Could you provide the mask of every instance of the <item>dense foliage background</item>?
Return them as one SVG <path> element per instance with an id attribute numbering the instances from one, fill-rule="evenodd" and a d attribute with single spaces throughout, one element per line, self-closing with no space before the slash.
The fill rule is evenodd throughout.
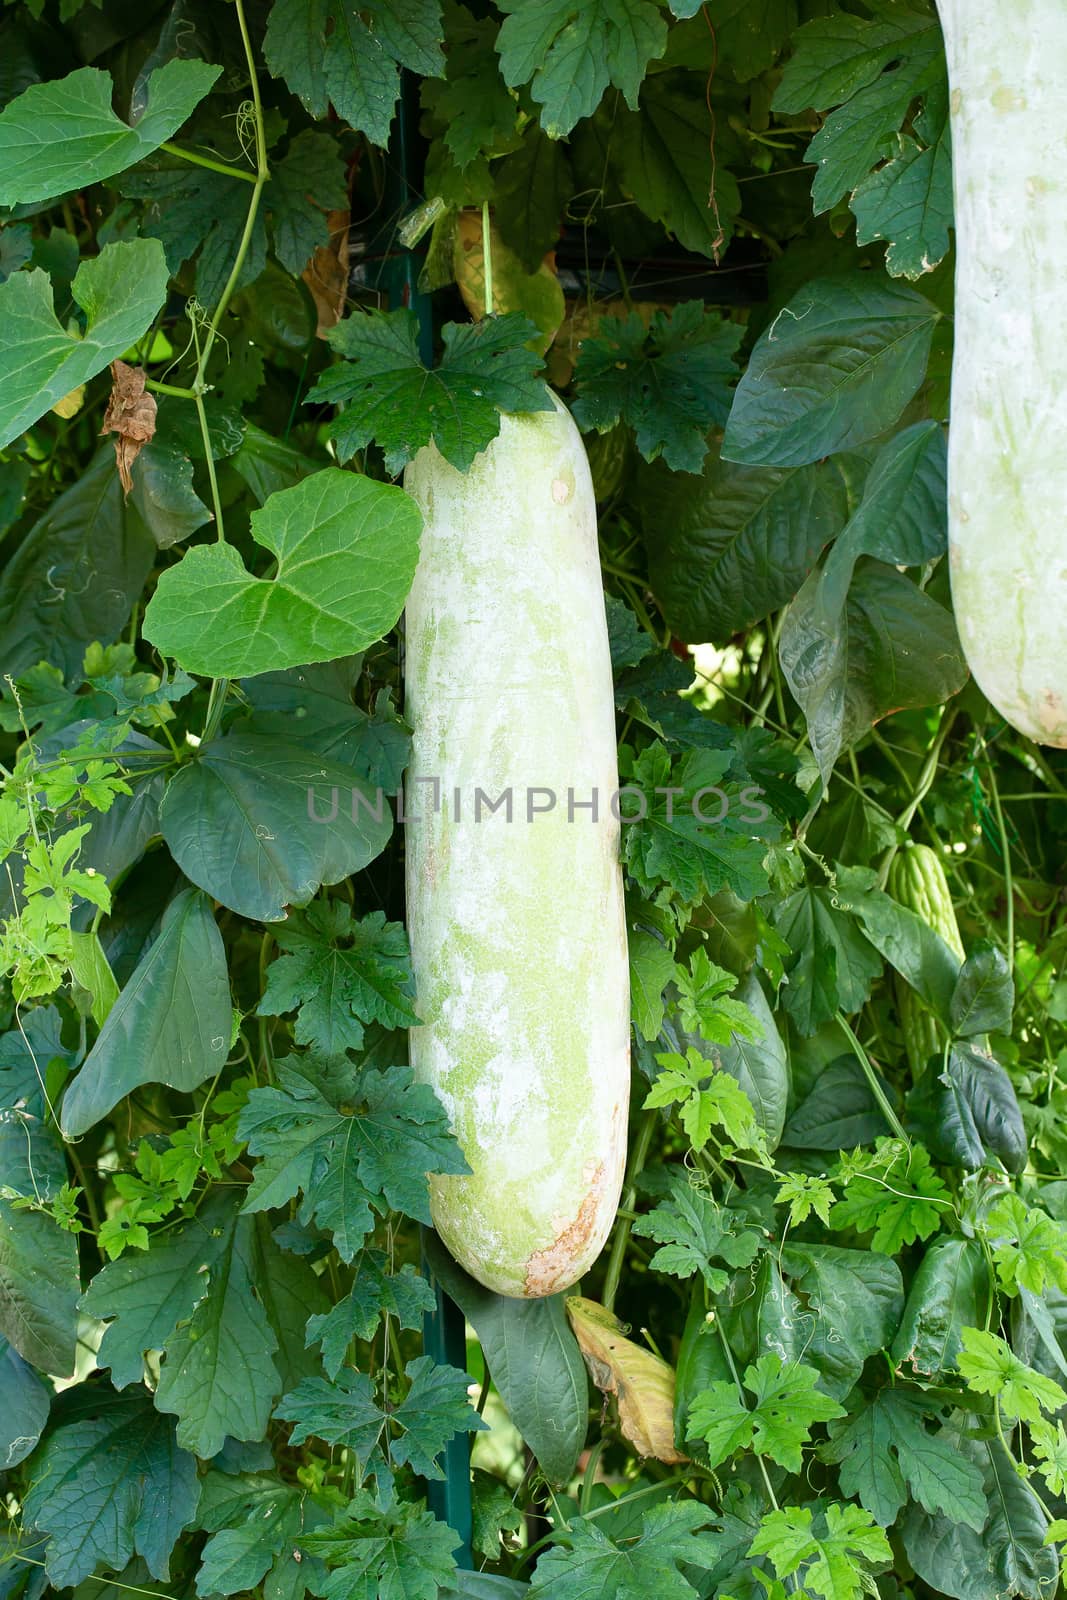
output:
<path id="1" fill-rule="evenodd" d="M 7 3 L 0 21 L 0 466 L 2 679 L 0 1157 L 0 1458 L 5 1516 L 0 1595 L 320 1596 L 336 1600 L 729 1600 L 1054 1596 L 1067 1520 L 1067 927 L 1063 906 L 1067 761 L 1016 736 L 968 680 L 951 612 L 945 552 L 945 435 L 952 320 L 951 181 L 943 50 L 933 6 L 909 0 L 505 0 L 471 7 L 437 0 L 35 0 Z M 392 478 L 429 438 L 461 468 L 496 435 L 499 411 L 543 406 L 542 364 L 587 433 L 598 498 L 624 778 L 648 799 L 647 818 L 625 828 L 636 1070 L 624 1205 L 604 1259 L 567 1303 L 499 1300 L 464 1277 L 428 1231 L 426 1172 L 463 1169 L 441 1108 L 404 1064 L 416 1004 L 403 925 L 402 832 L 372 798 L 398 789 L 407 757 L 397 624 L 417 554 L 418 516 Z M 733 802 L 719 825 L 667 809 L 667 787 L 720 786 Z M 766 818 L 733 801 L 761 788 Z"/>

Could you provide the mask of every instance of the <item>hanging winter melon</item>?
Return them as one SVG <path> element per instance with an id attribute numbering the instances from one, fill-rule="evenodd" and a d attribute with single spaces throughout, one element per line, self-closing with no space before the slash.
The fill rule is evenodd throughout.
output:
<path id="1" fill-rule="evenodd" d="M 544 1296 L 572 1285 L 599 1253 L 614 1219 L 623 1174 L 629 1081 L 629 998 L 616 793 L 618 785 L 612 682 L 589 467 L 578 430 L 560 402 L 552 412 L 502 417 L 499 437 L 461 474 L 428 445 L 407 468 L 404 484 L 424 513 L 421 557 L 406 611 L 406 713 L 415 734 L 406 805 L 408 915 L 422 1024 L 411 1033 L 412 1067 L 441 1096 L 472 1171 L 469 1176 L 431 1178 L 432 1217 L 448 1249 L 483 1285 L 511 1296 Z"/>
<path id="2" fill-rule="evenodd" d="M 966 655 L 980 687 L 1011 725 L 1039 742 L 1067 747 L 1067 294 L 1067 7 L 1059 0 L 938 0 L 948 57 L 957 239 L 955 336 L 950 425 L 950 559 L 954 607 Z"/>

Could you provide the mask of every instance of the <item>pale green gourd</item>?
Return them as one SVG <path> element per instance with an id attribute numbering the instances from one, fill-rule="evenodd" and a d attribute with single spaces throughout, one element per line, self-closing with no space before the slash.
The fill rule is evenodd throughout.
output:
<path id="1" fill-rule="evenodd" d="M 937 0 L 948 57 L 957 241 L 956 298 L 949 451 L 950 557 L 954 609 L 967 659 L 983 692 L 1015 728 L 1042 743 L 1067 747 L 1067 292 L 1067 7 L 1062 0 Z"/>
<path id="2" fill-rule="evenodd" d="M 614 1219 L 623 1174 L 629 1085 L 629 994 L 618 821 L 610 806 L 618 786 L 613 693 L 590 470 L 579 432 L 561 402 L 551 412 L 502 417 L 499 437 L 461 474 L 428 445 L 405 471 L 405 486 L 424 514 L 420 561 L 406 611 L 406 713 L 414 734 L 406 823 L 408 916 L 422 1026 L 411 1030 L 412 1067 L 441 1097 L 473 1173 L 430 1177 L 433 1219 L 449 1251 L 486 1287 L 515 1297 L 549 1294 L 571 1286 L 598 1255 Z M 477 800 L 477 790 L 494 802 L 510 788 L 513 819 Z M 598 817 L 581 805 L 597 793 Z"/>

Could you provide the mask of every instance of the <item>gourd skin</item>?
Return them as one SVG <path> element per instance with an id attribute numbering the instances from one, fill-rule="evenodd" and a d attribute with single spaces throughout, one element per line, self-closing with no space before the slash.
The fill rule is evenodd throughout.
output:
<path id="1" fill-rule="evenodd" d="M 950 889 L 941 859 L 929 846 L 912 844 L 897 854 L 891 864 L 887 888 L 898 904 L 914 912 L 941 937 L 962 964 L 965 956 Z M 937 1023 L 914 990 L 899 974 L 894 974 L 894 985 L 897 1010 L 910 1067 L 916 1080 L 925 1072 L 930 1057 L 940 1050 L 941 1038 Z"/>
<path id="2" fill-rule="evenodd" d="M 950 563 L 954 605 L 964 650 L 979 686 L 1012 726 L 1039 742 L 1067 747 L 1067 283 L 1067 8 L 1062 0 L 938 0 L 949 65 L 957 243 L 955 334 L 949 455 Z"/>
<path id="3" fill-rule="evenodd" d="M 419 565 L 406 610 L 406 714 L 414 733 L 406 806 L 408 918 L 421 1024 L 410 1032 L 414 1074 L 438 1092 L 472 1171 L 471 1175 L 430 1177 L 433 1222 L 452 1254 L 485 1286 L 510 1296 L 543 1296 L 571 1286 L 599 1253 L 614 1220 L 623 1174 L 629 1086 L 629 992 L 618 827 L 610 805 L 618 786 L 613 693 L 590 472 L 579 431 L 559 401 L 553 412 L 502 417 L 500 435 L 462 475 L 430 445 L 420 451 L 405 473 L 405 484 L 425 517 Z M 494 801 L 510 786 L 514 810 L 474 814 L 477 789 Z M 554 791 L 556 807 L 527 820 L 528 788 L 536 808 Z M 568 790 L 579 803 L 598 793 L 599 813 L 568 807 Z M 432 787 L 412 778 L 439 778 L 441 809 L 434 811 Z"/>

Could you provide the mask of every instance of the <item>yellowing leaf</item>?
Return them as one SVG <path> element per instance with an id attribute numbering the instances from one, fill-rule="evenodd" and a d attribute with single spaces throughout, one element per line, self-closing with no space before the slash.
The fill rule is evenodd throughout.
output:
<path id="1" fill-rule="evenodd" d="M 671 1465 L 688 1459 L 675 1447 L 673 1421 L 675 1389 L 675 1371 L 658 1356 L 623 1336 L 623 1325 L 604 1306 L 575 1295 L 566 1301 L 568 1315 L 594 1385 L 604 1393 L 617 1399 L 621 1432 L 641 1456 L 651 1456 Z"/>

